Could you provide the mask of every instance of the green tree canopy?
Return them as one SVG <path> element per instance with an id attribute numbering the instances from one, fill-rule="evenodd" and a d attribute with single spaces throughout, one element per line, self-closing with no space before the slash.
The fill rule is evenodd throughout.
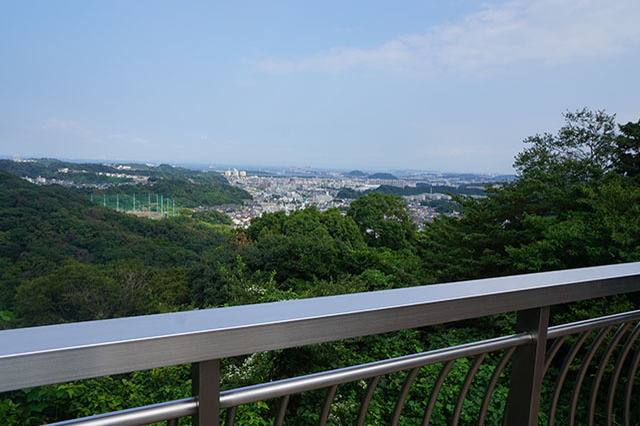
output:
<path id="1" fill-rule="evenodd" d="M 628 177 L 637 178 L 640 174 L 640 120 L 636 123 L 631 122 L 620 126 L 620 130 L 621 134 L 616 138 L 616 148 L 614 153 L 616 165 L 616 170 L 624 176 Z"/>
<path id="2" fill-rule="evenodd" d="M 353 201 L 347 213 L 355 222 L 363 235 L 366 242 L 373 247 L 385 247 L 396 250 L 410 247 L 413 241 L 416 230 L 415 224 L 408 215 L 406 205 L 401 197 L 377 193 L 371 193 Z"/>
<path id="3" fill-rule="evenodd" d="M 462 217 L 458 218 L 440 217 L 427 226 L 421 237 L 421 253 L 440 281 L 447 281 L 631 261 L 640 259 L 640 216 L 638 212 L 639 185 L 628 177 L 633 175 L 637 129 L 634 122 L 620 127 L 622 134 L 617 133 L 613 115 L 585 110 L 565 114 L 565 124 L 556 135 L 537 135 L 524 140 L 528 146 L 516 158 L 515 166 L 519 173 L 518 179 L 494 188 L 487 188 L 487 198 L 453 197 L 461 206 Z"/>
<path id="4" fill-rule="evenodd" d="M 613 166 L 613 156 L 616 146 L 616 136 L 615 115 L 608 115 L 603 111 L 591 111 L 586 108 L 575 112 L 568 112 L 564 114 L 565 124 L 555 135 L 548 133 L 535 135 L 525 139 L 524 143 L 530 145 L 517 155 L 514 166 L 523 179 L 537 179 L 547 183 L 563 186 L 586 180 L 600 177 Z"/>

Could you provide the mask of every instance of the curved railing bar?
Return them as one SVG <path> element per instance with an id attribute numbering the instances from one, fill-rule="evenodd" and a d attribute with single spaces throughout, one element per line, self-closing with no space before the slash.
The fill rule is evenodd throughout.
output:
<path id="1" fill-rule="evenodd" d="M 453 426 L 457 426 L 461 413 L 464 402 L 470 386 L 480 366 L 484 360 L 487 354 L 485 353 L 477 356 L 469 370 L 466 376 L 460 391 L 453 414 L 451 423 Z"/>
<path id="2" fill-rule="evenodd" d="M 318 421 L 318 426 L 325 426 L 328 419 L 330 413 L 330 409 L 337 389 L 337 385 L 333 385 L 328 389 L 324 404 Z"/>
<path id="3" fill-rule="evenodd" d="M 279 401 L 278 409 L 274 424 L 274 426 L 282 426 L 286 414 L 286 410 L 289 402 L 290 396 L 291 395 L 285 395 L 280 398 Z"/>
<path id="4" fill-rule="evenodd" d="M 573 426 L 574 424 L 575 417 L 579 395 L 587 371 L 596 352 L 599 348 L 607 335 L 613 327 L 612 325 L 602 329 L 597 336 L 591 346 L 588 352 L 582 360 L 582 365 L 580 369 L 575 383 L 570 407 L 569 420 L 569 426 Z"/>
<path id="5" fill-rule="evenodd" d="M 235 423 L 235 418 L 237 410 L 237 406 L 233 406 L 235 407 L 228 407 L 226 415 L 225 426 L 233 426 Z"/>
<path id="6" fill-rule="evenodd" d="M 407 396 L 414 381 L 418 373 L 420 368 L 419 367 L 411 370 L 407 376 L 403 387 L 400 393 L 390 422 L 390 426 L 397 426 L 401 415 L 402 409 L 406 400 Z"/>
<path id="7" fill-rule="evenodd" d="M 635 375 L 638 368 L 638 364 L 640 363 L 640 347 L 636 352 L 632 361 L 628 376 L 625 394 L 625 401 L 624 418 L 625 426 L 630 426 L 631 422 L 630 420 L 631 414 L 630 416 L 631 402 L 632 390 L 634 383 Z"/>
<path id="8" fill-rule="evenodd" d="M 454 359 L 448 361 L 442 368 L 436 381 L 434 384 L 425 413 L 423 420 L 422 426 L 428 426 L 432 415 L 436 400 L 438 396 L 443 383 L 456 360 Z"/>
<path id="9" fill-rule="evenodd" d="M 506 350 L 498 364 L 495 368 L 492 375 L 489 383 L 487 387 L 479 413 L 478 420 L 478 426 L 483 426 L 494 389 L 497 383 L 502 372 L 516 349 L 515 347 Z"/>
<path id="10" fill-rule="evenodd" d="M 358 416 L 356 426 L 363 426 L 370 403 L 378 384 L 381 376 L 377 376 L 372 378 L 367 388 L 367 391 L 365 395 L 361 404 Z"/>
<path id="11" fill-rule="evenodd" d="M 221 392 L 220 401 L 221 408 L 225 408 L 264 400 L 301 392 L 325 388 L 330 386 L 406 370 L 456 359 L 528 344 L 533 340 L 530 333 L 524 332 L 517 334 L 476 342 L 380 361 L 328 371 L 287 379 Z"/>
<path id="12" fill-rule="evenodd" d="M 623 365 L 630 350 L 633 344 L 640 334 L 640 323 L 638 323 L 627 340 L 620 354 L 611 378 L 609 390 L 607 409 L 607 426 L 611 426 L 612 423 L 614 400 L 617 384 Z"/>
<path id="13" fill-rule="evenodd" d="M 556 384 L 549 411 L 549 415 L 548 426 L 553 426 L 555 423 L 555 414 L 562 387 L 569 370 L 571 364 L 586 339 L 590 335 L 591 331 L 583 331 L 573 345 L 569 353 L 565 359 L 561 368 Z"/>
<path id="14" fill-rule="evenodd" d="M 566 335 L 572 334 L 576 334 L 580 332 L 588 331 L 606 326 L 619 324 L 640 319 L 640 309 L 632 311 L 616 314 L 565 324 L 550 327 L 547 335 L 548 339 L 555 338 Z"/>
<path id="15" fill-rule="evenodd" d="M 564 343 L 568 337 L 568 335 L 564 335 L 559 337 L 555 339 L 553 344 L 546 356 L 544 368 L 545 374 L 551 364 L 557 353 Z"/>
<path id="16" fill-rule="evenodd" d="M 605 368 L 613 352 L 621 339 L 633 323 L 622 323 L 614 335 L 605 352 L 601 358 L 592 386 L 590 397 L 589 408 L 588 426 L 594 426 L 596 402 L 600 384 L 605 371 Z"/>
<path id="17" fill-rule="evenodd" d="M 135 426 L 158 422 L 194 415 L 198 413 L 198 403 L 197 398 L 193 397 L 184 399 L 125 410 L 65 421 L 50 424 L 50 426 L 82 425 L 99 426 Z"/>

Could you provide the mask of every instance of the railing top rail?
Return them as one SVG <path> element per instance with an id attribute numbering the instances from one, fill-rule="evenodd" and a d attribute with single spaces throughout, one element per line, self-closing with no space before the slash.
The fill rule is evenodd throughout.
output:
<path id="1" fill-rule="evenodd" d="M 226 357 L 367 335 L 441 323 L 640 290 L 640 262 L 624 264 L 575 269 L 354 294 L 252 305 L 27 328 L 0 332 L 0 392 L 32 386 Z"/>

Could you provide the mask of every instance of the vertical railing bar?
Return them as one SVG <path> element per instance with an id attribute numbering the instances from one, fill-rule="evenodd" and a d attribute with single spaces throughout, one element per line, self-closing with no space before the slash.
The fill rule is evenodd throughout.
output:
<path id="1" fill-rule="evenodd" d="M 169 419 L 171 420 L 167 420 L 167 426 L 178 426 L 178 419 Z"/>
<path id="2" fill-rule="evenodd" d="M 545 373 L 544 369 L 550 308 L 549 306 L 529 309 L 518 312 L 515 332 L 528 332 L 531 337 L 531 344 L 519 346 L 514 353 L 511 369 L 509 391 L 505 413 L 504 422 L 510 426 L 534 426 L 538 424 L 539 412 L 543 378 Z"/>
<path id="3" fill-rule="evenodd" d="M 436 400 L 438 396 L 443 383 L 456 360 L 450 360 L 443 366 L 435 383 L 434 384 L 424 416 L 422 426 L 428 426 L 432 415 Z"/>
<path id="4" fill-rule="evenodd" d="M 220 360 L 213 360 L 203 361 L 192 364 L 192 381 L 193 393 L 198 395 L 198 414 L 194 416 L 194 425 L 205 426 L 218 426 L 220 421 Z"/>
<path id="5" fill-rule="evenodd" d="M 614 403 L 614 398 L 617 386 L 617 383 L 625 361 L 628 354 L 634 342 L 640 334 L 640 322 L 639 322 L 627 340 L 619 356 L 611 378 L 609 389 L 607 409 L 607 426 L 611 426 L 612 422 Z"/>
<path id="6" fill-rule="evenodd" d="M 601 330 L 592 344 L 588 352 L 582 360 L 582 364 L 575 382 L 570 408 L 569 419 L 569 426 L 573 426 L 574 424 L 578 400 L 583 381 L 593 358 L 596 352 L 599 348 L 607 335 L 614 326 L 607 326 Z"/>
<path id="7" fill-rule="evenodd" d="M 334 385 L 329 388 L 326 396 L 322 411 L 319 418 L 318 426 L 325 426 L 329 416 L 330 410 L 338 385 Z"/>
<path id="8" fill-rule="evenodd" d="M 237 406 L 228 407 L 226 415 L 225 426 L 233 426 L 235 423 L 235 418 L 237 410 Z"/>
<path id="9" fill-rule="evenodd" d="M 274 426 L 281 426 L 283 423 L 286 414 L 286 410 L 289 402 L 290 396 L 291 395 L 284 395 L 286 396 L 282 396 L 279 400 L 279 404 L 276 418 L 274 424 Z"/>
<path id="10" fill-rule="evenodd" d="M 498 364 L 494 370 L 489 383 L 486 390 L 481 407 L 478 418 L 478 426 L 483 426 L 484 422 L 488 409 L 494 389 L 498 381 L 501 374 L 515 350 L 517 347 L 513 347 L 506 350 Z"/>
<path id="11" fill-rule="evenodd" d="M 632 361 L 628 376 L 628 380 L 626 385 L 625 398 L 624 418 L 625 426 L 630 426 L 631 422 L 630 418 L 631 416 L 631 399 L 635 376 L 638 366 L 640 362 L 640 347 L 636 352 Z"/>
<path id="12" fill-rule="evenodd" d="M 451 423 L 453 426 L 457 426 L 465 399 L 471 384 L 480 366 L 486 357 L 487 353 L 483 353 L 485 354 L 478 355 L 475 359 L 466 376 L 461 388 L 457 402 L 454 411 Z"/>
<path id="13" fill-rule="evenodd" d="M 632 323 L 622 323 L 614 335 L 605 352 L 601 358 L 593 383 L 590 396 L 588 426 L 594 426 L 595 414 L 595 410 L 600 383 L 605 371 L 605 368 L 613 352 L 621 339 L 629 328 L 631 327 Z"/>
<path id="14" fill-rule="evenodd" d="M 556 338 L 553 344 L 546 357 L 544 369 L 545 373 L 548 369 L 550 365 L 555 357 L 557 353 L 566 340 L 569 335 L 566 335 Z"/>
<path id="15" fill-rule="evenodd" d="M 419 367 L 411 370 L 406 378 L 405 383 L 398 397 L 392 418 L 390 422 L 390 426 L 397 426 L 399 421 L 404 404 L 410 389 L 420 369 Z"/>
<path id="16" fill-rule="evenodd" d="M 549 410 L 549 415 L 548 426 L 553 426 L 555 423 L 555 414 L 563 385 L 571 365 L 582 345 L 591 333 L 591 331 L 585 331 L 580 333 L 578 338 L 572 346 L 564 361 L 557 379 L 552 399 Z"/>
<path id="17" fill-rule="evenodd" d="M 375 376 L 370 382 L 368 386 L 367 391 L 364 397 L 360 407 L 359 414 L 357 420 L 356 426 L 363 426 L 370 403 L 378 384 L 381 376 Z"/>

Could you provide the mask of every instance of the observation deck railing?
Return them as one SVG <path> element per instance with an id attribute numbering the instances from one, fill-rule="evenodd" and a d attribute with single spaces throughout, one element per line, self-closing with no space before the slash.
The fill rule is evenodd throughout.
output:
<path id="1" fill-rule="evenodd" d="M 561 395 L 570 402 L 564 417 L 569 424 L 619 423 L 636 424 L 640 399 L 632 392 L 640 361 L 640 310 L 549 327 L 550 306 L 572 302 L 640 291 L 640 262 L 577 269 L 273 303 L 95 321 L 0 331 L 0 392 L 166 366 L 193 363 L 194 397 L 57 423 L 61 425 L 139 425 L 163 421 L 172 426 L 181 417 L 192 416 L 197 425 L 219 425 L 223 408 L 225 425 L 233 425 L 238 405 L 279 398 L 273 421 L 277 426 L 285 421 L 290 395 L 315 389 L 327 389 L 324 404 L 318 408 L 318 424 L 326 425 L 338 386 L 354 381 L 369 380 L 356 418 L 340 420 L 344 424 L 367 424 L 367 410 L 382 376 L 406 370 L 406 381 L 396 399 L 392 417 L 383 421 L 396 426 L 401 420 L 405 400 L 421 367 L 442 362 L 441 371 L 424 400 L 423 426 L 431 422 L 435 402 L 455 361 L 469 356 L 474 359 L 459 390 L 449 423 L 459 424 L 467 394 L 480 366 L 490 354 L 496 361 L 477 412 L 471 413 L 474 424 L 485 424 L 488 407 L 496 397 L 493 392 L 500 378 L 510 383 L 503 420 L 510 425 L 536 425 L 539 420 L 554 425 Z M 464 320 L 517 311 L 516 334 L 381 361 L 220 392 L 220 359 L 261 352 Z M 553 362 L 555 385 L 547 388 L 545 415 L 540 417 L 543 382 Z M 579 401 L 586 401 L 587 410 L 577 414 Z M 596 421 L 596 404 L 604 405 L 599 415 Z M 588 380 L 591 391 L 582 391 Z"/>

